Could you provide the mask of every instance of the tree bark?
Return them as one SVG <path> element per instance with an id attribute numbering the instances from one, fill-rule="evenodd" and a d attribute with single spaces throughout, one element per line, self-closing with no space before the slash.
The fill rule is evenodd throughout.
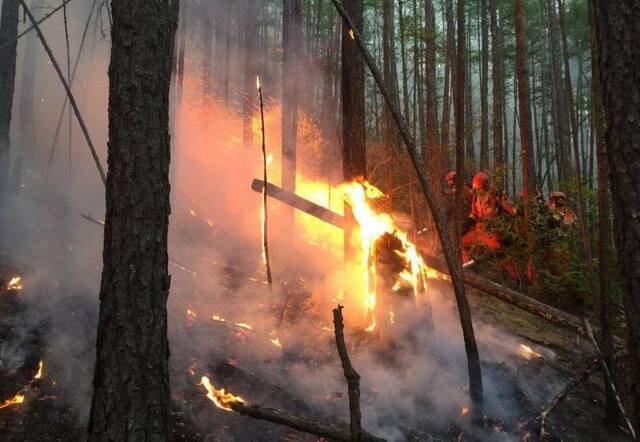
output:
<path id="1" fill-rule="evenodd" d="M 635 407 L 635 421 L 640 423 L 640 233 L 640 183 L 640 80 L 640 45 L 636 42 L 640 31 L 640 8 L 632 7 L 628 0 L 595 0 L 595 6 L 602 93 L 605 121 L 605 137 L 614 206 L 617 251 L 624 282 L 624 301 L 628 330 L 628 351 L 630 364 L 628 381 Z"/>
<path id="2" fill-rule="evenodd" d="M 463 189 L 465 174 L 465 99 L 466 83 L 465 79 L 466 75 L 465 52 L 466 45 L 465 28 L 465 0 L 458 0 L 457 11 L 457 45 L 453 94 L 454 98 L 455 129 L 456 151 L 456 170 L 458 178 L 456 187 L 457 197 L 456 207 L 460 208 L 464 207 L 464 194 Z M 461 235 L 459 230 L 463 223 L 464 219 L 467 215 L 460 210 L 456 210 L 456 225 L 459 229 L 456 233 L 456 239 L 459 241 Z"/>
<path id="3" fill-rule="evenodd" d="M 178 17 L 178 1 L 139 2 L 132 0 L 113 1 L 113 24 L 111 32 L 111 60 L 109 68 L 109 171 L 106 186 L 106 213 L 96 361 L 93 397 L 87 437 L 92 441 L 117 440 L 165 440 L 169 438 L 169 388 L 167 324 L 166 304 L 169 292 L 167 236 L 170 210 L 169 165 L 170 161 L 169 98 L 174 38 Z"/>
<path id="4" fill-rule="evenodd" d="M 423 158 L 435 189 L 440 183 L 442 173 L 441 169 L 440 150 L 438 146 L 438 132 L 437 97 L 436 74 L 436 33 L 435 12 L 432 0 L 425 0 L 425 43 L 426 41 L 425 62 L 426 96 L 426 145 L 423 146 Z"/>
<path id="5" fill-rule="evenodd" d="M 252 121 L 256 110 L 255 100 L 256 90 L 256 79 L 258 75 L 258 62 L 257 51 L 258 29 L 259 0 L 243 0 L 245 5 L 242 32 L 244 36 L 243 46 L 244 56 L 243 100 L 243 143 L 246 145 L 253 143 Z"/>
<path id="6" fill-rule="evenodd" d="M 300 84 L 303 74 L 300 69 L 300 62 L 302 58 L 301 50 L 302 18 L 302 6 L 300 0 L 283 0 L 283 58 L 282 81 L 282 185 L 285 190 L 295 192 L 297 160 L 297 134 L 298 108 L 301 89 Z"/>
<path id="7" fill-rule="evenodd" d="M 3 0 L 0 22 L 0 60 L 3 60 L 0 64 L 0 220 L 4 221 L 2 217 L 5 205 L 6 187 L 8 185 L 10 164 L 10 131 L 15 83 L 17 44 L 19 13 L 19 0 Z"/>
<path id="8" fill-rule="evenodd" d="M 395 0 L 382 0 L 383 18 L 383 54 L 384 76 L 387 87 L 392 95 L 392 99 L 399 105 L 395 45 L 395 11 L 394 4 Z M 384 106 L 384 141 L 387 148 L 398 149 L 398 137 L 397 130 L 390 112 L 388 106 Z"/>
<path id="9" fill-rule="evenodd" d="M 488 135 L 489 129 L 488 112 L 488 93 L 489 59 L 488 27 L 487 20 L 487 0 L 481 0 L 480 6 L 481 20 L 481 85 L 480 89 L 481 101 L 481 115 L 480 160 L 480 165 L 482 170 L 489 170 L 489 156 Z"/>
<path id="10" fill-rule="evenodd" d="M 611 327 L 611 273 L 612 267 L 610 262 L 612 251 L 610 229 L 611 223 L 608 193 L 609 185 L 609 169 L 607 159 L 605 136 L 605 125 L 603 111 L 601 76 L 599 62 L 600 57 L 596 32 L 596 26 L 593 8 L 593 0 L 589 0 L 589 18 L 591 30 L 592 86 L 592 109 L 594 132 L 596 143 L 598 171 L 597 180 L 598 235 L 599 293 L 598 314 L 600 330 L 600 343 L 604 359 L 607 366 L 613 368 L 613 339 Z M 605 424 L 609 430 L 616 428 L 618 416 L 618 409 L 615 394 L 608 383 L 605 385 Z M 615 379 L 609 379 L 612 384 Z"/>
<path id="11" fill-rule="evenodd" d="M 453 13 L 452 0 L 445 0 L 446 30 L 446 40 L 445 44 L 446 54 L 446 71 L 449 75 L 445 75 L 445 81 L 443 101 L 442 124 L 441 144 L 448 154 L 449 153 L 451 118 L 451 102 L 455 100 L 455 95 L 452 101 L 452 91 L 455 87 L 455 65 L 456 61 L 455 36 L 455 27 Z M 449 162 L 447 157 L 447 167 L 449 167 Z"/>

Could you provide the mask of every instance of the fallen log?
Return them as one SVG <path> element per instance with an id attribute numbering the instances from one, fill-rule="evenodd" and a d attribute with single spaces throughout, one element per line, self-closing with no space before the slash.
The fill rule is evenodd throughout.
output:
<path id="1" fill-rule="evenodd" d="M 338 421 L 326 422 L 302 417 L 286 411 L 253 404 L 250 405 L 236 402 L 230 405 L 232 410 L 242 415 L 282 425 L 300 431 L 331 440 L 349 442 L 352 440 L 350 426 L 343 422 Z M 386 440 L 379 438 L 363 430 L 362 433 L 362 441 L 375 442 L 382 442 Z"/>
<path id="2" fill-rule="evenodd" d="M 343 216 L 297 195 L 295 193 L 289 192 L 271 183 L 267 183 L 267 195 L 281 202 L 339 228 L 344 229 L 346 225 L 346 220 Z M 252 190 L 262 194 L 264 186 L 263 180 L 254 179 L 251 185 Z"/>
<path id="3" fill-rule="evenodd" d="M 587 335 L 582 319 L 534 299 L 503 285 L 499 284 L 481 276 L 474 272 L 464 269 L 463 274 L 463 280 L 466 285 L 503 301 L 531 314 L 538 316 L 558 325 L 575 331 L 582 335 Z M 268 195 L 276 199 L 338 228 L 344 228 L 346 222 L 343 216 L 272 184 L 267 182 Z M 448 267 L 443 260 L 423 253 L 422 257 L 427 265 L 444 274 L 450 275 Z M 262 180 L 253 180 L 252 189 L 257 192 L 261 192 L 263 184 Z"/>

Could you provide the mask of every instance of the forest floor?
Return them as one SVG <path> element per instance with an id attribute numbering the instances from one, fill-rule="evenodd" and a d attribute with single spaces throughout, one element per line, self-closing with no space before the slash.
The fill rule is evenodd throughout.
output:
<path id="1" fill-rule="evenodd" d="M 97 301 L 87 305 L 86 296 L 71 292 L 47 305 L 45 314 L 33 312 L 42 308 L 39 297 L 61 289 L 49 281 L 38 280 L 37 284 L 28 285 L 18 293 L 0 289 L 0 402 L 19 393 L 24 394 L 25 402 L 0 409 L 0 439 L 4 441 L 85 441 L 94 347 L 93 336 L 97 317 Z M 216 344 L 201 349 L 186 345 L 172 348 L 172 382 L 171 435 L 175 441 L 318 441 L 318 438 L 273 424 L 258 421 L 214 408 L 197 385 L 196 370 L 213 374 L 219 383 L 266 405 L 288 409 L 305 416 L 333 419 L 336 415 L 326 413 L 326 405 L 317 405 L 318 398 L 301 397 L 290 389 L 283 375 L 302 363 L 316 364 L 337 358 L 331 346 L 331 334 L 322 337 L 325 347 L 314 354 L 313 347 L 307 354 L 285 351 L 275 357 L 264 357 L 261 362 L 272 367 L 273 378 L 265 379 L 264 371 L 254 370 L 251 364 L 235 358 L 249 342 L 236 331 L 230 332 L 228 324 L 189 322 L 175 312 L 186 310 L 186 305 L 180 305 L 169 320 L 178 326 L 172 333 L 172 342 L 212 342 Z M 470 298 L 474 319 L 531 346 L 541 357 L 512 359 L 505 363 L 482 359 L 485 371 L 491 379 L 501 379 L 510 386 L 505 390 L 529 413 L 510 424 L 484 422 L 487 428 L 476 431 L 470 422 L 461 422 L 457 416 L 442 423 L 419 417 L 417 427 L 397 439 L 433 441 L 538 440 L 536 418 L 540 410 L 573 379 L 580 377 L 594 362 L 589 343 L 574 334 L 487 296 L 472 291 Z M 607 433 L 603 426 L 603 379 L 599 370 L 595 370 L 588 380 L 559 403 L 548 417 L 546 426 L 547 440 L 577 441 L 627 441 L 632 439 L 623 432 Z M 263 277 L 240 250 L 225 263 L 216 264 L 225 268 L 226 280 L 222 282 L 231 302 L 240 280 L 257 281 Z M 28 282 L 36 271 L 32 265 L 17 264 L 8 252 L 0 255 L 0 286 L 4 286 L 9 275 L 20 274 Z M 310 308 L 302 295 L 291 309 L 303 312 Z M 338 410 L 343 410 L 347 394 L 337 393 L 331 400 L 339 403 Z M 41 358 L 46 362 L 42 379 L 34 378 Z M 351 329 L 347 338 L 351 340 L 365 339 Z M 75 370 L 68 360 L 84 362 Z M 484 437 L 485 431 L 496 432 L 490 439 Z M 85 336 L 81 342 L 73 340 L 80 335 Z M 481 354 L 488 350 L 480 343 Z M 502 431 L 502 425 L 511 426 L 509 430 Z M 52 311 L 64 311 L 62 316 Z"/>

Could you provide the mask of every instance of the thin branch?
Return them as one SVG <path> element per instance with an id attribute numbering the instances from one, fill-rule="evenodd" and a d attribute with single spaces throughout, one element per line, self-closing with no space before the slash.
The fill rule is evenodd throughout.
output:
<path id="1" fill-rule="evenodd" d="M 334 328 L 337 348 L 348 387 L 348 391 L 350 415 L 351 440 L 357 442 L 362 440 L 361 414 L 360 405 L 360 376 L 351 363 L 344 339 L 344 325 L 342 313 L 343 306 L 339 306 L 333 310 Z"/>
<path id="2" fill-rule="evenodd" d="M 106 175 L 89 134 L 74 97 L 57 62 L 53 53 L 37 23 L 31 12 L 27 6 L 24 0 L 19 0 L 23 8 L 33 25 L 44 48 L 52 63 L 65 90 L 88 145 L 97 168 L 103 183 L 106 185 Z"/>

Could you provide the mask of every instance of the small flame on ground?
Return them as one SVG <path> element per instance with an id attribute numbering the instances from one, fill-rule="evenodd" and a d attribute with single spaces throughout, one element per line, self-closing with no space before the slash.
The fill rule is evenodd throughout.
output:
<path id="1" fill-rule="evenodd" d="M 202 376 L 200 385 L 201 385 L 206 389 L 207 393 L 207 397 L 218 407 L 225 410 L 229 411 L 233 411 L 232 406 L 239 403 L 243 404 L 247 403 L 240 397 L 227 392 L 223 389 L 216 389 L 210 382 L 209 378 L 206 376 Z"/>
<path id="2" fill-rule="evenodd" d="M 529 346 L 524 344 L 520 344 L 519 349 L 520 353 L 524 358 L 529 359 L 542 359 L 543 355 L 535 351 Z"/>
<path id="3" fill-rule="evenodd" d="M 279 348 L 283 348 L 282 344 L 279 338 L 277 337 L 273 338 L 270 339 L 270 340 L 273 345 Z"/>
<path id="4" fill-rule="evenodd" d="M 197 217 L 197 212 L 193 209 L 189 209 L 191 210 L 189 212 L 191 216 L 196 217 Z"/>
<path id="5" fill-rule="evenodd" d="M 38 366 L 38 370 L 34 377 L 34 380 L 43 378 L 42 377 L 44 372 L 44 362 L 41 360 L 40 359 Z"/>
<path id="6" fill-rule="evenodd" d="M 186 312 L 189 319 L 196 320 L 197 320 L 197 314 L 194 310 L 189 307 L 188 307 Z"/>
<path id="7" fill-rule="evenodd" d="M 13 405 L 23 403 L 25 399 L 25 395 L 21 394 L 16 394 L 14 397 L 6 400 L 1 404 L 0 405 L 0 409 L 6 408 Z"/>
<path id="8" fill-rule="evenodd" d="M 460 418 L 462 418 L 468 415 L 470 410 L 468 406 L 467 408 L 466 406 L 461 409 Z"/>
<path id="9" fill-rule="evenodd" d="M 226 318 L 222 317 L 216 314 L 211 317 L 215 321 L 220 322 L 232 325 L 242 329 L 249 330 L 253 330 L 253 326 L 252 325 L 247 323 L 241 322 L 230 323 Z"/>
<path id="10" fill-rule="evenodd" d="M 22 277 L 20 276 L 15 276 L 10 279 L 8 285 L 7 283 L 6 289 L 10 291 L 15 291 L 20 290 L 23 288 L 22 281 Z"/>

